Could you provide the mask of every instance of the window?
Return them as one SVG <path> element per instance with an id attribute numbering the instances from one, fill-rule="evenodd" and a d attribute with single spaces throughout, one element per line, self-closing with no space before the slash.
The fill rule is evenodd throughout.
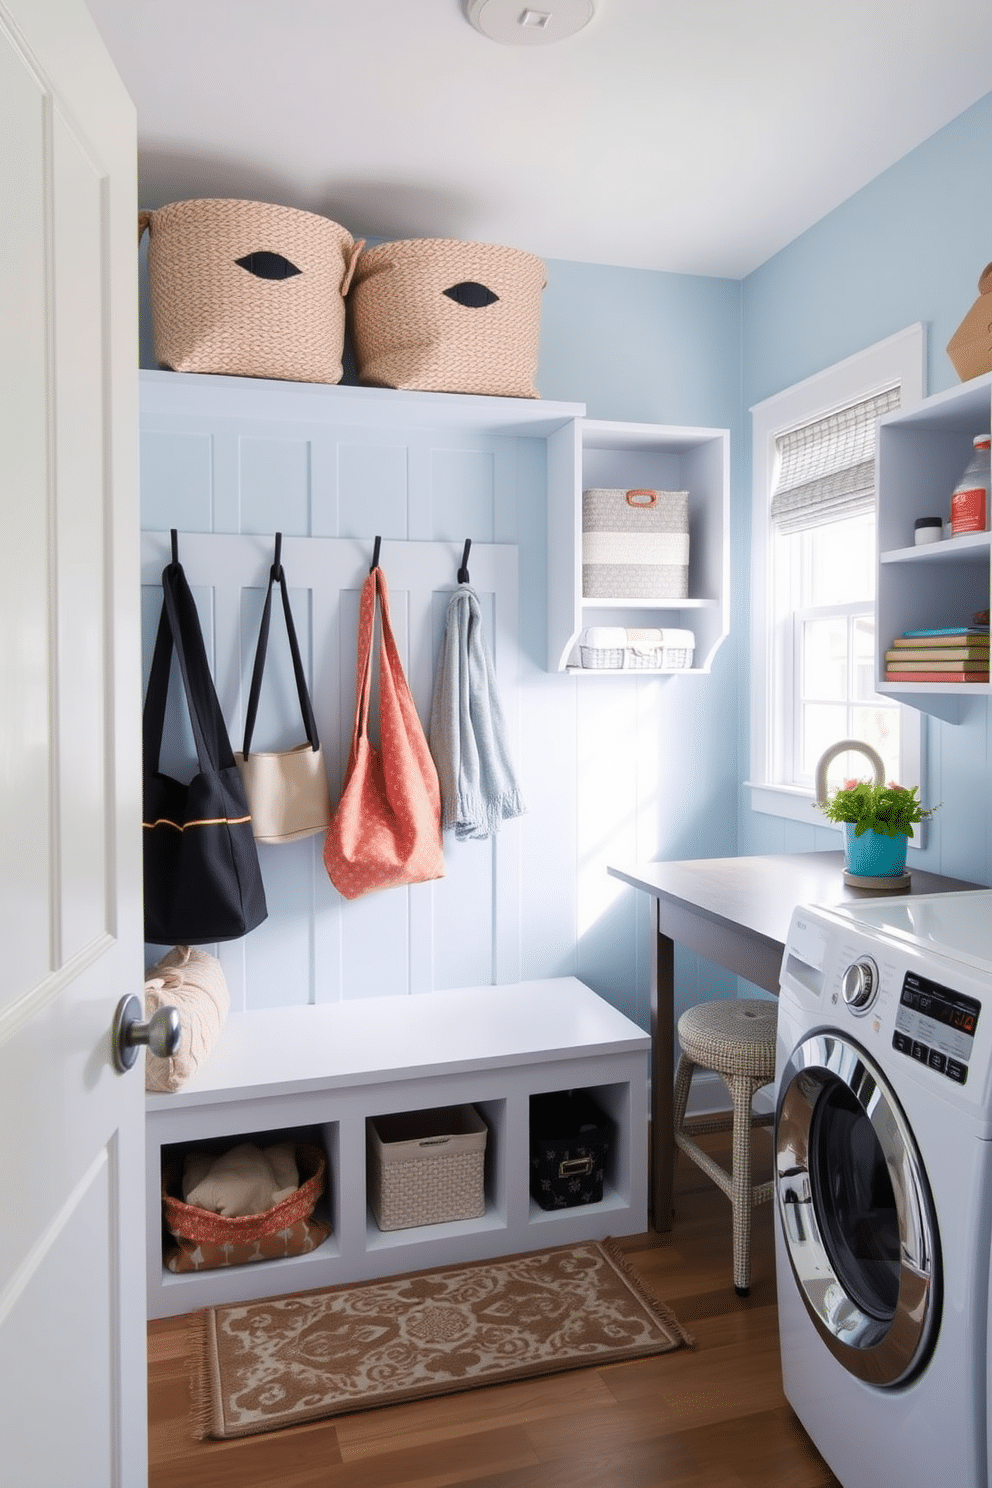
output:
<path id="1" fill-rule="evenodd" d="M 924 334 L 917 325 L 754 407 L 752 562 L 752 807 L 810 823 L 815 766 L 827 746 L 848 737 L 871 744 L 885 761 L 886 777 L 907 784 L 919 783 L 919 714 L 875 693 L 875 547 L 874 440 L 876 419 L 890 410 L 919 401 L 923 394 Z M 869 771 L 868 760 L 853 752 L 832 763 L 829 781 Z"/>

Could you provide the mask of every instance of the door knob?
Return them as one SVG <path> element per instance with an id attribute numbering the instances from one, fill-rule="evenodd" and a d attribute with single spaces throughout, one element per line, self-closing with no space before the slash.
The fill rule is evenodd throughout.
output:
<path id="1" fill-rule="evenodd" d="M 178 1011 L 173 1007 L 160 1007 L 147 1022 L 143 1020 L 143 1007 L 138 997 L 132 994 L 121 999 L 115 1013 L 112 1037 L 112 1049 L 115 1067 L 122 1073 L 131 1068 L 136 1060 L 139 1047 L 147 1046 L 156 1057 L 166 1058 L 174 1056 L 178 1052 L 181 1042 L 181 1027 Z"/>

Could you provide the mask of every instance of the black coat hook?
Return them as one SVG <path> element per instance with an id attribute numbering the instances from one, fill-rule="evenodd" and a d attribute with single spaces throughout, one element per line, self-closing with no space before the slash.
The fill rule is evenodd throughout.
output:
<path id="1" fill-rule="evenodd" d="M 170 537 L 171 541 L 172 565 L 178 565 L 179 560 L 178 555 L 178 534 L 177 529 L 171 529 Z"/>
<path id="2" fill-rule="evenodd" d="M 280 582 L 282 578 L 281 553 L 282 536 L 281 532 L 276 532 L 275 537 L 274 554 L 274 558 L 270 573 L 271 581 Z"/>
<path id="3" fill-rule="evenodd" d="M 381 543 L 381 535 L 376 535 L 374 543 L 372 562 L 369 570 L 370 574 L 379 566 L 379 559 Z"/>
<path id="4" fill-rule="evenodd" d="M 471 546 L 471 539 L 466 539 L 465 542 L 460 566 L 457 573 L 458 583 L 470 584 L 470 577 L 467 565 Z"/>

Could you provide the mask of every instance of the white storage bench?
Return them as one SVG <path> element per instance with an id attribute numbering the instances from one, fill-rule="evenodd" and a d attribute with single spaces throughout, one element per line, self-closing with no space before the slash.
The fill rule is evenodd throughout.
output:
<path id="1" fill-rule="evenodd" d="M 232 1014 L 206 1065 L 176 1094 L 147 1096 L 148 1316 L 172 1315 L 210 1306 L 576 1241 L 644 1231 L 647 1227 L 647 1072 L 650 1037 L 574 977 Z M 328 1155 L 330 1238 L 309 1255 L 174 1275 L 162 1263 L 161 1160 L 177 1147 L 286 1137 L 319 1141 Z M 380 1232 L 368 1206 L 366 1188 L 366 1121 L 381 1114 L 471 1103 L 487 1123 L 484 1213 L 479 1218 Z M 587 1089 L 610 1118 L 616 1130 L 601 1202 L 562 1210 L 543 1211 L 529 1195 L 529 1099 L 532 1094 L 567 1089 Z"/>

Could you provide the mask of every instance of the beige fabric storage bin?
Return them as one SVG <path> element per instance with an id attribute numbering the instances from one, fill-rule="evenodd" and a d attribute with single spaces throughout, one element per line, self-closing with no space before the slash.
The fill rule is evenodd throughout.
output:
<path id="1" fill-rule="evenodd" d="M 627 489 L 593 488 L 583 491 L 582 518 L 582 581 L 584 598 L 675 601 L 688 597 L 689 533 L 689 493 L 685 491 L 661 491 L 642 488 Z"/>
<path id="2" fill-rule="evenodd" d="M 443 239 L 414 239 L 382 244 L 360 254 L 348 300 L 351 332 L 361 384 L 403 389 L 534 398 L 539 344 L 541 295 L 546 281 L 545 264 L 534 255 L 508 247 Z"/>
<path id="3" fill-rule="evenodd" d="M 148 261 L 156 361 L 171 370 L 322 383 L 340 383 L 345 325 L 345 297 L 363 241 L 355 241 L 341 225 L 319 215 L 272 204 L 226 199 L 201 199 L 173 203 L 139 215 L 139 237 L 146 227 L 149 233 Z"/>
<path id="4" fill-rule="evenodd" d="M 367 1165 L 369 1202 L 379 1228 L 385 1231 L 480 1217 L 485 1212 L 484 1170 L 487 1127 L 472 1105 L 383 1115 L 367 1122 Z"/>

